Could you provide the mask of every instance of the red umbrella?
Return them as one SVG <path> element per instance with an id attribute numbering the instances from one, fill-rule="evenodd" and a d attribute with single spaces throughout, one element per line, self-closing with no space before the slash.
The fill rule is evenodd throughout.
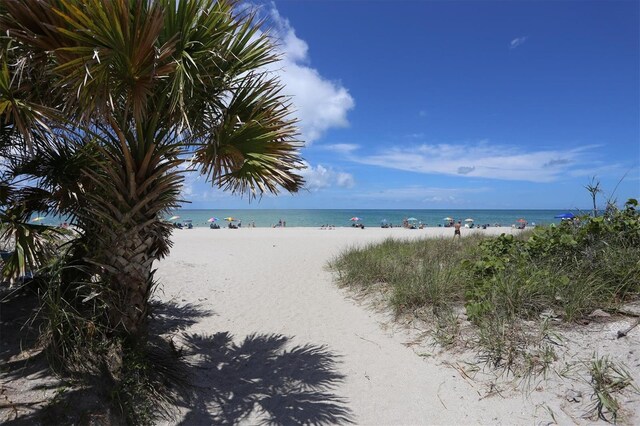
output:
<path id="1" fill-rule="evenodd" d="M 515 222 L 522 223 L 526 223 L 526 220 L 522 218 L 519 219 Z"/>

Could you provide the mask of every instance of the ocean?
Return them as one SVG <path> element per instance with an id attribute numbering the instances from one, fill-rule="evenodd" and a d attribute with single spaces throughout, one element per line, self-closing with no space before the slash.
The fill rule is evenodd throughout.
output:
<path id="1" fill-rule="evenodd" d="M 328 209 L 247 209 L 234 210 L 224 209 L 199 210 L 193 209 L 183 209 L 173 212 L 165 218 L 169 219 L 173 214 L 180 217 L 173 222 L 192 221 L 194 227 L 208 227 L 210 217 L 218 218 L 216 222 L 222 226 L 228 226 L 225 218 L 230 217 L 240 220 L 244 226 L 254 222 L 256 227 L 272 227 L 280 221 L 285 222 L 287 227 L 319 227 L 323 225 L 349 226 L 353 223 L 350 219 L 354 217 L 361 218 L 359 222 L 367 226 L 379 226 L 384 219 L 389 223 L 400 226 L 404 218 L 413 218 L 425 225 L 434 227 L 445 223 L 444 218 L 450 217 L 463 222 L 470 217 L 476 225 L 488 224 L 493 225 L 510 226 L 520 219 L 524 219 L 530 224 L 547 225 L 553 223 L 559 223 L 561 219 L 554 219 L 554 216 L 566 212 L 562 210 L 412 210 L 390 210 Z"/>

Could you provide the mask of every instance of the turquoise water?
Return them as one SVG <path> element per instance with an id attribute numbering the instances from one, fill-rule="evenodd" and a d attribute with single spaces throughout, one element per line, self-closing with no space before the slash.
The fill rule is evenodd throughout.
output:
<path id="1" fill-rule="evenodd" d="M 383 218 L 394 225 L 401 225 L 404 218 L 414 218 L 428 226 L 436 226 L 446 223 L 442 218 L 449 217 L 463 221 L 468 218 L 472 218 L 479 225 L 485 224 L 510 226 L 523 217 L 528 223 L 543 224 L 559 223 L 561 219 L 554 219 L 554 216 L 566 212 L 561 210 L 359 210 L 315 209 L 311 210 L 297 209 L 284 209 L 272 210 L 254 209 L 232 210 L 199 210 L 183 209 L 172 213 L 181 217 L 175 221 L 182 222 L 190 219 L 195 227 L 202 227 L 209 226 L 208 219 L 212 217 L 219 218 L 217 222 L 222 226 L 228 225 L 224 218 L 231 217 L 241 220 L 244 227 L 255 221 L 256 227 L 272 227 L 282 219 L 288 227 L 319 227 L 323 225 L 348 226 L 352 224 L 349 218 L 358 217 L 365 226 L 379 226 Z M 167 219 L 172 216 L 168 214 Z"/>

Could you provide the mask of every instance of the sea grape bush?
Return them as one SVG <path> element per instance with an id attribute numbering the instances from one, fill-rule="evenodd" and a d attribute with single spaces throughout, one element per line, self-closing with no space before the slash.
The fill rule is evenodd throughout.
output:
<path id="1" fill-rule="evenodd" d="M 463 262 L 469 276 L 465 292 L 467 315 L 475 322 L 487 315 L 503 314 L 512 315 L 532 315 L 551 308 L 568 319 L 573 319 L 596 307 L 608 307 L 622 301 L 630 295 L 640 293 L 640 216 L 637 209 L 639 202 L 635 199 L 629 199 L 623 209 L 609 208 L 602 217 L 583 216 L 573 221 L 564 222 L 557 226 L 537 228 L 520 238 L 504 234 L 497 238 L 480 243 L 477 258 Z"/>

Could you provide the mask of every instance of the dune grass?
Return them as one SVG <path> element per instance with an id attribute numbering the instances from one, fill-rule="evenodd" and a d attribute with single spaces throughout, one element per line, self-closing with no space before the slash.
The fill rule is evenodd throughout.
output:
<path id="1" fill-rule="evenodd" d="M 468 317 L 478 323 L 491 317 L 534 318 L 545 312 L 572 322 L 596 309 L 615 309 L 621 302 L 640 295 L 640 218 L 631 199 L 624 210 L 600 218 L 586 219 L 582 225 L 566 224 L 557 227 L 541 228 L 515 236 L 504 234 L 498 237 L 470 236 L 459 240 L 441 238 L 407 241 L 388 239 L 381 243 L 352 248 L 339 255 L 328 264 L 336 272 L 338 285 L 366 291 L 384 291 L 393 310 L 400 313 L 426 307 L 438 308 L 464 301 Z"/>
<path id="2" fill-rule="evenodd" d="M 329 267 L 336 272 L 338 285 L 363 292 L 383 294 L 391 309 L 397 314 L 433 313 L 433 338 L 444 347 L 453 344 L 461 326 L 451 309 L 464 305 L 466 316 L 473 324 L 480 356 L 486 363 L 513 373 L 528 376 L 544 373 L 554 358 L 553 345 L 549 343 L 548 318 L 568 322 L 579 320 L 597 309 L 615 311 L 623 302 L 640 296 L 640 216 L 636 210 L 637 200 L 629 200 L 624 209 L 610 211 L 606 216 L 595 218 L 584 217 L 581 222 L 567 223 L 554 227 L 540 228 L 514 236 L 504 234 L 498 237 L 471 236 L 460 239 L 429 239 L 406 241 L 388 239 L 381 243 L 348 249 L 330 262 Z M 522 320 L 537 320 L 537 330 L 529 330 L 522 326 Z"/>
<path id="3" fill-rule="evenodd" d="M 463 301 L 468 272 L 463 265 L 463 260 L 471 258 L 482 240 L 483 236 L 472 236 L 461 240 L 443 239 L 401 240 L 389 238 L 380 243 L 348 249 L 330 262 L 329 267 L 337 273 L 337 281 L 340 286 L 351 288 L 366 292 L 383 291 L 389 295 L 388 301 L 396 314 L 409 312 L 417 308 L 428 306 L 439 308 Z"/>
<path id="4" fill-rule="evenodd" d="M 617 396 L 630 389 L 633 392 L 638 393 L 638 389 L 635 385 L 631 376 L 624 366 L 614 362 L 606 356 L 601 357 L 594 353 L 592 358 L 587 366 L 590 378 L 588 382 L 591 387 L 592 391 L 591 399 L 593 402 L 591 409 L 593 414 L 599 419 L 609 422 L 616 423 L 621 406 Z"/>

